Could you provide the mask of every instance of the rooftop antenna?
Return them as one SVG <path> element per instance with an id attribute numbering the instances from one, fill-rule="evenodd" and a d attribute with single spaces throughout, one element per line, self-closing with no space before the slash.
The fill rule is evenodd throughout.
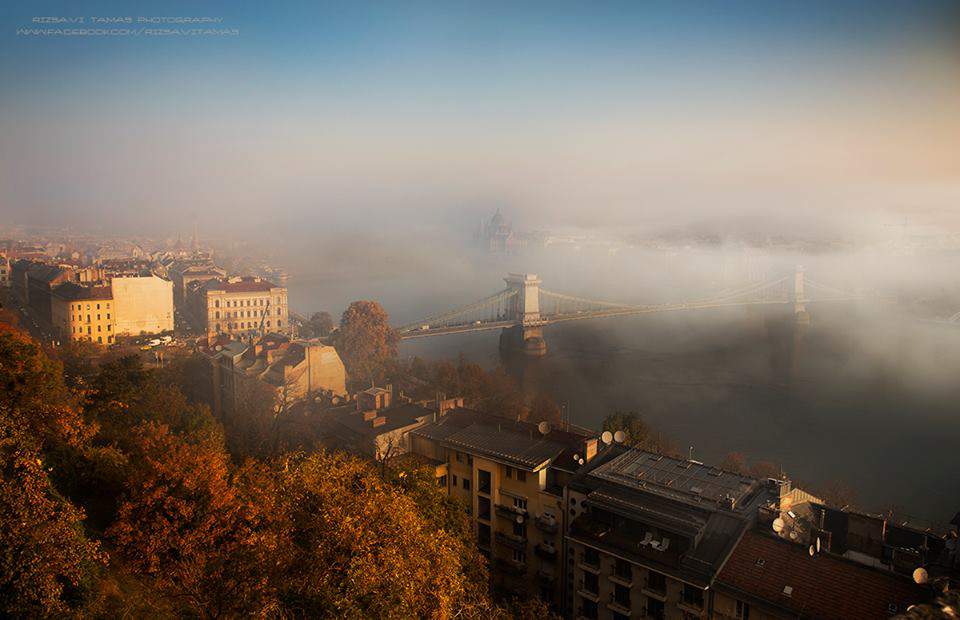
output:
<path id="1" fill-rule="evenodd" d="M 693 445 L 689 446 L 689 455 L 688 460 L 693 461 L 694 447 Z"/>

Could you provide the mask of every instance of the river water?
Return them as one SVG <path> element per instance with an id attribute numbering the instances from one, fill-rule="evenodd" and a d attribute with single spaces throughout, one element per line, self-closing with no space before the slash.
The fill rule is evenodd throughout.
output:
<path id="1" fill-rule="evenodd" d="M 490 368 L 503 363 L 531 395 L 542 390 L 564 405 L 573 423 L 595 428 L 612 411 L 636 411 L 685 453 L 692 446 L 695 459 L 718 463 L 727 452 L 741 451 L 750 459 L 777 462 L 793 479 L 818 484 L 838 480 L 855 490 L 858 504 L 868 510 L 896 509 L 902 513 L 939 522 L 947 522 L 960 507 L 960 328 L 922 323 L 881 311 L 869 303 L 841 303 L 810 307 L 810 325 L 798 328 L 788 309 L 753 311 L 737 308 L 571 322 L 545 328 L 548 355 L 539 359 L 501 359 L 496 331 L 404 341 L 400 355 L 434 359 L 464 357 Z M 290 279 L 290 298 L 295 311 L 340 310 L 350 299 L 379 298 L 398 324 L 472 301 L 497 290 L 500 275 L 516 267 L 517 259 L 490 258 L 481 263 L 454 259 L 428 277 L 404 277 L 388 273 L 376 281 L 301 276 Z M 616 301 L 633 302 L 655 293 L 657 302 L 682 297 L 722 277 L 724 269 L 692 269 L 682 278 L 664 278 L 660 264 L 654 275 L 604 256 L 602 274 L 570 261 L 539 262 L 545 288 L 609 299 L 611 286 L 629 280 Z"/>

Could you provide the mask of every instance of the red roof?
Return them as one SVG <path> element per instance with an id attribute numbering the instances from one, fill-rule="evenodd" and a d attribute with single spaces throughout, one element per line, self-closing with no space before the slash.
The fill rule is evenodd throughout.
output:
<path id="1" fill-rule="evenodd" d="M 216 280 L 211 280 L 205 285 L 207 290 L 224 291 L 229 293 L 244 292 L 268 292 L 277 286 L 269 281 L 257 278 L 243 278 L 238 281 Z"/>
<path id="2" fill-rule="evenodd" d="M 826 619 L 864 619 L 887 618 L 897 613 L 903 613 L 908 606 L 926 600 L 924 591 L 908 578 L 865 566 L 825 553 L 810 557 L 806 547 L 754 531 L 747 531 L 718 576 L 718 587 L 728 586 L 792 611 L 802 616 Z M 784 593 L 785 586 L 792 589 L 789 596 Z"/>

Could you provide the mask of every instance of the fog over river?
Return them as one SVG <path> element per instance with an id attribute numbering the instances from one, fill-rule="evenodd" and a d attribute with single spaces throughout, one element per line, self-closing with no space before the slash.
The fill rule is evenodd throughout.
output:
<path id="1" fill-rule="evenodd" d="M 960 505 L 960 326 L 923 322 L 903 315 L 904 304 L 865 301 L 809 305 L 811 323 L 798 333 L 790 309 L 775 307 L 761 311 L 729 308 L 580 321 L 550 326 L 545 331 L 548 353 L 543 359 L 501 360 L 496 331 L 404 341 L 400 355 L 455 359 L 460 354 L 489 368 L 503 363 L 530 393 L 543 390 L 568 409 L 572 423 L 596 428 L 611 411 L 635 411 L 684 452 L 692 445 L 695 459 L 718 463 L 728 452 L 741 451 L 750 459 L 777 462 L 792 478 L 818 485 L 838 480 L 855 489 L 858 505 L 873 511 L 895 508 L 904 513 L 941 522 L 949 519 Z M 398 325 L 463 305 L 499 290 L 508 270 L 540 273 L 544 289 L 624 303 L 676 301 L 702 298 L 745 281 L 788 273 L 800 259 L 788 255 L 759 258 L 751 252 L 686 251 L 680 255 L 656 249 L 531 250 L 518 257 L 488 256 L 448 250 L 449 263 L 420 262 L 406 254 L 372 258 L 364 278 L 306 268 L 291 273 L 290 294 L 292 308 L 303 313 L 324 309 L 337 316 L 351 299 L 377 298 Z M 920 259 L 891 261 L 883 266 L 874 256 L 839 257 L 803 258 L 809 277 L 846 288 L 884 286 L 900 295 L 919 295 L 918 288 L 934 289 L 938 270 L 952 271 L 957 259 L 937 256 L 934 268 L 919 269 Z M 937 288 L 950 299 L 955 286 Z M 900 278 L 896 266 L 916 276 Z"/>

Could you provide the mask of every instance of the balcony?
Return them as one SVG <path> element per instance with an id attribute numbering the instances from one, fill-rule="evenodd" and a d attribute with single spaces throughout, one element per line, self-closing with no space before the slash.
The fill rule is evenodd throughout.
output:
<path id="1" fill-rule="evenodd" d="M 495 540 L 499 543 L 509 548 L 522 551 L 526 551 L 527 542 L 526 538 L 498 531 L 495 534 Z"/>
<path id="2" fill-rule="evenodd" d="M 559 528 L 557 520 L 553 517 L 547 518 L 542 515 L 538 515 L 535 520 L 536 527 L 546 533 L 555 534 Z"/>
<path id="3" fill-rule="evenodd" d="M 537 556 L 551 561 L 555 561 L 557 556 L 557 549 L 552 546 L 548 546 L 541 543 L 535 546 L 535 552 Z"/>
<path id="4" fill-rule="evenodd" d="M 632 575 L 620 574 L 614 573 L 609 576 L 610 581 L 628 588 L 633 585 L 633 579 Z"/>
<path id="5" fill-rule="evenodd" d="M 541 567 L 538 571 L 537 575 L 538 579 L 542 584 L 547 585 L 551 585 L 555 582 L 556 578 L 556 573 L 551 570 L 546 570 L 545 568 Z"/>
<path id="6" fill-rule="evenodd" d="M 625 616 L 631 616 L 631 611 L 629 601 L 618 601 L 615 599 L 611 599 L 607 606 L 609 610 L 616 612 Z"/>
<path id="7" fill-rule="evenodd" d="M 497 504 L 495 507 L 495 511 L 498 516 L 504 517 L 517 522 L 522 522 L 528 515 L 527 511 L 522 509 L 517 508 L 511 505 Z M 521 521 L 517 521 L 517 517 L 521 517 Z"/>
<path id="8" fill-rule="evenodd" d="M 518 562 L 514 560 L 505 558 L 496 558 L 496 567 L 503 573 L 518 576 L 523 576 L 526 572 L 526 564 L 522 562 Z"/>

